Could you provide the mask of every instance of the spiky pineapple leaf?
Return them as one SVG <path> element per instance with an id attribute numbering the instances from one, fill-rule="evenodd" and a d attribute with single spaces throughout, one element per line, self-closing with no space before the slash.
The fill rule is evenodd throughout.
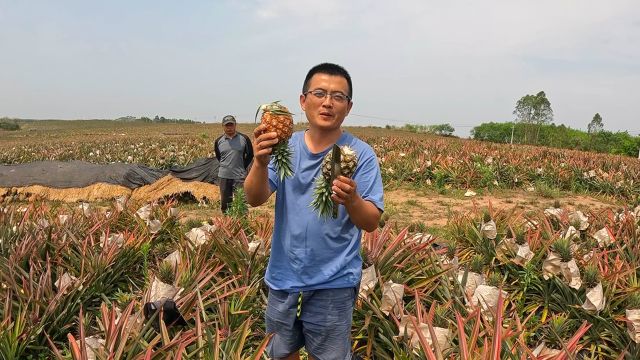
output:
<path id="1" fill-rule="evenodd" d="M 320 174 L 316 177 L 314 189 L 313 199 L 310 205 L 318 214 L 322 218 L 327 218 L 332 215 L 333 207 L 334 205 L 331 199 L 332 190 L 331 192 L 331 184 Z"/>
<path id="2" fill-rule="evenodd" d="M 287 141 L 282 141 L 275 145 L 273 148 L 272 158 L 279 177 L 282 180 L 293 175 L 293 171 L 291 161 L 292 156 L 293 152 L 289 146 Z"/>
<path id="3" fill-rule="evenodd" d="M 264 112 L 268 112 L 272 113 L 276 115 L 289 115 L 293 116 L 294 114 L 288 111 L 284 106 L 279 104 L 280 100 L 269 103 L 260 105 L 257 110 L 254 118 L 254 122 L 257 123 L 257 117 L 261 110 Z"/>

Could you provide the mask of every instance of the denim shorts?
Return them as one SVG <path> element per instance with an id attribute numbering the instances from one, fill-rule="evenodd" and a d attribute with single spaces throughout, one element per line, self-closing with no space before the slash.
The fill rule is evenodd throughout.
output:
<path id="1" fill-rule="evenodd" d="M 353 309 L 357 292 L 357 288 L 342 288 L 338 289 L 327 289 L 289 293 L 284 291 L 269 289 L 266 317 L 266 330 L 268 334 L 274 334 L 267 347 L 267 353 L 270 358 L 277 359 L 283 358 L 299 350 L 304 346 L 309 355 L 318 360 L 351 360 L 351 343 L 350 338 Z"/>

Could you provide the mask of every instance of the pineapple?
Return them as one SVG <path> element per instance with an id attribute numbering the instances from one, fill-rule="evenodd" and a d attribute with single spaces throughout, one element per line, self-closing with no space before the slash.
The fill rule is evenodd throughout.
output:
<path id="1" fill-rule="evenodd" d="M 293 131 L 293 120 L 292 115 L 287 108 L 277 101 L 268 104 L 264 104 L 259 107 L 256 113 L 256 118 L 261 109 L 262 110 L 261 123 L 266 126 L 266 132 L 277 132 L 278 143 L 273 148 L 272 157 L 279 176 L 281 180 L 293 174 L 291 161 L 292 151 L 289 147 L 288 140 L 291 136 Z"/>
<path id="2" fill-rule="evenodd" d="M 334 210 L 334 204 L 331 198 L 332 193 L 331 174 L 331 162 L 333 150 L 330 150 L 323 159 L 321 172 L 316 179 L 316 183 L 314 189 L 314 195 L 311 205 L 318 213 L 322 217 L 328 217 Z M 341 157 L 340 166 L 342 175 L 348 177 L 353 176 L 357 165 L 357 157 L 355 151 L 346 145 L 341 147 L 340 146 Z"/>

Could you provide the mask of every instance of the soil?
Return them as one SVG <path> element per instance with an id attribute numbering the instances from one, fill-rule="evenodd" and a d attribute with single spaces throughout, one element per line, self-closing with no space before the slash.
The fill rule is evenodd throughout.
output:
<path id="1" fill-rule="evenodd" d="M 471 212 L 475 209 L 491 206 L 494 210 L 511 211 L 540 211 L 553 205 L 556 200 L 565 208 L 597 213 L 605 209 L 623 206 L 619 201 L 592 196 L 573 194 L 561 194 L 553 198 L 546 198 L 530 192 L 511 190 L 479 195 L 471 197 L 464 197 L 463 192 L 458 193 L 454 192 L 440 194 L 433 190 L 425 191 L 417 191 L 406 189 L 385 191 L 385 212 L 389 217 L 389 221 L 404 225 L 421 222 L 428 227 L 441 227 L 447 224 L 448 220 L 453 214 Z M 194 209 L 182 211 L 183 219 L 194 219 L 203 220 L 221 213 L 216 204 L 206 209 Z M 273 218 L 274 195 L 273 195 L 265 205 L 250 209 L 253 215 L 259 215 Z"/>
<path id="2" fill-rule="evenodd" d="M 462 190 L 449 190 L 443 194 L 431 189 L 420 191 L 405 189 L 385 191 L 385 213 L 388 220 L 399 224 L 422 223 L 429 227 L 440 227 L 446 225 L 450 217 L 457 213 L 465 213 L 490 206 L 496 210 L 510 211 L 514 210 L 525 211 L 538 211 L 551 206 L 557 200 L 564 207 L 595 213 L 608 208 L 616 208 L 625 205 L 616 200 L 580 194 L 559 193 L 552 197 L 544 197 L 537 193 L 518 190 L 503 190 L 466 197 Z M 85 201 L 93 202 L 108 201 L 119 195 L 129 196 L 139 202 L 148 202 L 171 196 L 178 196 L 187 192 L 199 205 L 179 204 L 182 221 L 196 220 L 201 221 L 220 215 L 219 202 L 219 192 L 216 185 L 196 182 L 184 182 L 171 177 L 166 177 L 155 183 L 132 191 L 128 189 L 112 185 L 98 184 L 86 188 L 74 189 L 54 189 L 36 186 L 22 188 L 4 189 L 0 188 L 0 197 L 6 205 L 12 192 L 14 200 L 27 201 L 33 198 L 70 202 Z M 275 197 L 273 195 L 266 204 L 250 210 L 253 215 L 272 217 Z"/>
<path id="3" fill-rule="evenodd" d="M 553 198 L 546 198 L 531 192 L 510 190 L 487 194 L 466 197 L 462 194 L 440 194 L 436 192 L 423 193 L 404 189 L 385 192 L 385 209 L 391 219 L 402 223 L 421 222 L 428 226 L 435 227 L 446 225 L 451 214 L 471 212 L 476 208 L 485 208 L 489 206 L 496 210 L 510 211 L 514 210 L 527 211 L 541 210 L 552 206 L 556 200 L 564 207 L 585 211 L 598 212 L 607 208 L 618 207 L 622 205 L 615 200 L 606 199 L 583 195 L 569 194 L 562 194 Z"/>

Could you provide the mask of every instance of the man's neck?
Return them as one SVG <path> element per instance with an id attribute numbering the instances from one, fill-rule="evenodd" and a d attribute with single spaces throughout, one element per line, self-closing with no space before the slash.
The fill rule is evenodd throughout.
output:
<path id="1" fill-rule="evenodd" d="M 321 152 L 337 142 L 342 134 L 342 128 L 337 129 L 329 131 L 322 131 L 316 128 L 309 128 L 305 133 L 305 142 L 307 146 L 312 153 L 317 153 Z"/>
<path id="2" fill-rule="evenodd" d="M 225 136 L 229 138 L 232 138 L 236 136 L 237 134 L 237 132 L 235 132 L 231 135 L 229 135 L 225 133 Z"/>

